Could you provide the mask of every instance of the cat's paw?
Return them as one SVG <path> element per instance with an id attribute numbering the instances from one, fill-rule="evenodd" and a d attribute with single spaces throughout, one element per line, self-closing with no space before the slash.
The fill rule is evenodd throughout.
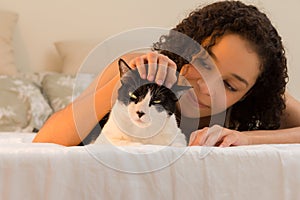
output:
<path id="1" fill-rule="evenodd" d="M 176 143 L 173 143 L 169 146 L 176 147 L 184 147 L 188 146 L 184 143 L 174 142 Z"/>
<path id="2" fill-rule="evenodd" d="M 140 146 L 143 144 L 138 142 L 133 142 L 121 140 L 117 141 L 113 141 L 112 144 L 116 146 Z"/>

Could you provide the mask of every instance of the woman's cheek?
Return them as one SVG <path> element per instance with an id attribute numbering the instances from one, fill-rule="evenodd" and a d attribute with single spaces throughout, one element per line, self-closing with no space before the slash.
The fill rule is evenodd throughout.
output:
<path id="1" fill-rule="evenodd" d="M 230 102 L 229 103 L 228 95 L 225 90 L 224 87 L 217 87 L 220 88 L 216 90 L 216 89 L 212 92 L 210 93 L 211 103 L 211 110 L 213 116 L 213 114 L 217 114 L 221 112 L 222 112 L 227 109 Z"/>
<path id="2" fill-rule="evenodd" d="M 188 95 L 186 94 L 185 94 L 179 99 L 179 103 L 181 111 L 181 115 L 185 116 L 186 117 L 193 118 L 197 118 L 209 116 L 211 115 L 211 109 L 209 108 L 202 109 L 193 104 L 190 99 Z"/>
<path id="3" fill-rule="evenodd" d="M 186 117 L 195 118 L 199 118 L 200 116 L 200 110 L 192 104 L 191 105 L 190 99 L 189 99 L 187 94 L 185 94 L 187 93 L 183 94 L 179 100 L 180 110 L 181 108 L 181 114 Z"/>

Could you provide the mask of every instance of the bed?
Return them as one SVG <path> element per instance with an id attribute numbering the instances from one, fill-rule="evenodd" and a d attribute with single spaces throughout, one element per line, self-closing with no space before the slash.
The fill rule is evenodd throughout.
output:
<path id="1" fill-rule="evenodd" d="M 55 112 L 63 108 L 73 100 L 95 77 L 95 73 L 81 73 L 79 78 L 76 74 L 85 56 L 98 42 L 92 41 L 61 41 L 54 44 L 58 54 L 61 58 L 62 64 L 60 71 L 20 72 L 16 66 L 12 42 L 14 33 L 14 28 L 18 20 L 18 14 L 10 11 L 0 11 L 0 55 L 1 59 L 0 66 L 0 188 L 0 199 L 95 199 L 246 199 L 300 199 L 300 144 L 280 145 L 261 145 L 224 148 L 210 147 L 189 147 L 183 148 L 148 145 L 132 147 L 117 147 L 106 145 L 93 145 L 66 147 L 60 145 L 47 143 L 30 143 L 35 135 L 34 131 L 40 128 L 47 119 Z M 73 88 L 76 81 L 80 80 L 81 88 L 74 92 Z"/>
<path id="2" fill-rule="evenodd" d="M 229 199 L 270 199 L 274 200 L 291 199 L 300 199 L 299 189 L 300 181 L 300 145 L 268 145 L 244 146 L 228 148 L 206 147 L 191 147 L 185 148 L 167 147 L 146 145 L 138 147 L 127 147 L 117 148 L 112 146 L 94 145 L 89 145 L 81 147 L 66 147 L 54 144 L 45 144 L 31 143 L 34 133 L 4 133 L 0 135 L 1 146 L 0 151 L 0 199 L 11 199 Z"/>

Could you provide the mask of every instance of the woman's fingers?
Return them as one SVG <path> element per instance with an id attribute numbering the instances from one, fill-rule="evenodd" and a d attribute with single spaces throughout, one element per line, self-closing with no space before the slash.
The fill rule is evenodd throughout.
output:
<path id="1" fill-rule="evenodd" d="M 218 146 L 221 147 L 228 147 L 234 144 L 237 140 L 237 136 L 234 134 L 230 134 L 226 136 L 225 136 L 222 141 L 220 145 Z"/>
<path id="2" fill-rule="evenodd" d="M 138 71 L 141 77 L 141 78 L 146 79 L 146 78 L 150 81 L 154 81 L 158 84 L 160 85 L 164 84 L 167 87 L 171 88 L 174 83 L 176 83 L 177 79 L 176 72 L 177 67 L 174 61 L 173 61 L 166 56 L 159 54 L 155 52 L 151 52 L 145 55 L 141 56 L 140 56 L 134 59 L 130 62 L 130 66 L 133 68 L 137 68 Z M 148 68 L 145 66 L 148 65 Z"/>
<path id="3" fill-rule="evenodd" d="M 145 56 L 145 60 L 144 60 L 147 64 L 148 62 L 148 72 L 147 79 L 150 81 L 154 81 L 155 76 L 156 74 L 158 59 L 158 54 L 153 52 L 151 52 L 146 55 Z"/>
<path id="4" fill-rule="evenodd" d="M 190 139 L 189 146 L 214 146 L 225 147 L 242 145 L 246 145 L 250 144 L 250 136 L 242 132 L 237 131 L 228 129 L 217 125 L 216 125 L 209 128 L 205 128 L 200 130 L 195 131 L 191 134 Z"/>
<path id="5" fill-rule="evenodd" d="M 144 56 L 141 56 L 136 58 L 130 62 L 130 66 L 133 68 L 137 68 L 137 69 L 139 73 L 141 78 L 144 79 L 146 78 L 146 74 L 147 74 L 145 66 L 145 63 Z"/>
<path id="6" fill-rule="evenodd" d="M 222 138 L 224 136 L 225 132 L 223 132 L 224 130 L 224 128 L 218 125 L 215 125 L 213 126 L 209 128 L 208 127 L 207 134 L 207 138 L 205 142 L 204 141 L 204 146 L 213 146 L 217 144 Z"/>
<path id="7" fill-rule="evenodd" d="M 166 78 L 165 81 L 165 83 L 166 87 L 171 88 L 173 84 L 174 85 L 177 81 L 177 66 L 175 62 L 169 59 Z"/>
<path id="8" fill-rule="evenodd" d="M 195 131 L 191 133 L 189 142 L 189 146 L 202 146 L 206 140 L 208 135 L 208 129 L 206 126 L 206 128 L 198 130 Z"/>
<path id="9" fill-rule="evenodd" d="M 160 85 L 162 85 L 165 81 L 165 80 L 168 70 L 167 71 L 168 65 L 168 58 L 164 56 L 160 56 L 158 62 L 158 67 L 159 65 L 156 75 L 155 82 Z M 150 73 L 150 69 L 149 67 L 149 71 Z"/>

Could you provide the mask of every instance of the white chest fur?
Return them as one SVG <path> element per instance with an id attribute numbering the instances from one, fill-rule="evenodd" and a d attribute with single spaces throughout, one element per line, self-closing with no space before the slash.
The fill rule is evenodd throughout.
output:
<path id="1" fill-rule="evenodd" d="M 145 119 L 136 119 L 132 116 L 137 111 L 130 106 L 126 106 L 121 103 L 117 101 L 113 107 L 108 121 L 105 125 L 100 135 L 95 142 L 97 144 L 110 143 L 114 145 L 121 146 L 126 145 L 149 144 L 161 145 L 176 146 L 186 146 L 186 141 L 185 136 L 178 127 L 176 122 L 175 115 L 168 116 L 166 112 L 156 112 L 154 108 L 148 110 L 142 109 L 145 113 Z M 140 107 L 144 105 L 136 105 L 136 107 Z"/>

